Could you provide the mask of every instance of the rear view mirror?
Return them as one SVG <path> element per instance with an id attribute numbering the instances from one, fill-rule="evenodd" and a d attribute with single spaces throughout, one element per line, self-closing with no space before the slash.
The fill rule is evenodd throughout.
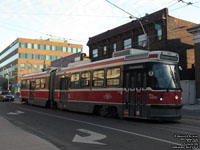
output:
<path id="1" fill-rule="evenodd" d="M 181 66 L 179 66 L 179 70 L 182 71 L 183 70 Z"/>

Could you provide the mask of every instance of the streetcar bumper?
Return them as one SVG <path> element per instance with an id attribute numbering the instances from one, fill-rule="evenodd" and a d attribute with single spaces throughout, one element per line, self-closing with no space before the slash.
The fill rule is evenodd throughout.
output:
<path id="1" fill-rule="evenodd" d="M 150 105 L 150 111 L 151 109 L 150 113 L 151 112 L 150 114 L 152 115 L 149 116 L 151 120 L 178 120 L 182 118 L 181 113 L 181 109 L 183 106 L 182 104 L 172 105 L 168 104 L 170 105 Z"/>

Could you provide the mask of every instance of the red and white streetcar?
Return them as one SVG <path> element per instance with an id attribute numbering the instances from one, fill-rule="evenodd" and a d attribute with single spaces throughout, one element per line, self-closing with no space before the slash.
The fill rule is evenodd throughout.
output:
<path id="1" fill-rule="evenodd" d="M 181 90 L 179 78 L 179 71 L 178 67 L 179 57 L 177 53 L 165 51 L 148 51 L 133 49 L 120 51 L 113 54 L 113 58 L 103 60 L 94 62 L 82 62 L 77 65 L 77 63 L 72 64 L 65 68 L 35 73 L 24 75 L 22 79 L 21 98 L 24 101 L 30 104 L 48 107 L 56 107 L 59 109 L 64 109 L 72 111 L 91 113 L 96 113 L 103 115 L 149 119 L 158 120 L 176 120 L 181 118 L 181 110 L 182 106 L 181 101 Z"/>

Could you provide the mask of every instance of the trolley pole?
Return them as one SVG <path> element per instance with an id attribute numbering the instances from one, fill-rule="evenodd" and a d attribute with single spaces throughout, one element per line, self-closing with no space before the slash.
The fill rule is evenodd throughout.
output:
<path id="1" fill-rule="evenodd" d="M 130 14 L 129 18 L 132 19 L 134 19 L 135 18 L 139 23 L 146 38 L 147 44 L 147 48 L 149 51 L 149 46 L 150 42 L 149 44 L 149 38 L 147 34 L 141 21 L 140 18 L 136 17 L 127 11 L 110 2 L 109 0 L 104 0 L 109 3 L 115 7 L 128 14 L 129 16 Z"/>

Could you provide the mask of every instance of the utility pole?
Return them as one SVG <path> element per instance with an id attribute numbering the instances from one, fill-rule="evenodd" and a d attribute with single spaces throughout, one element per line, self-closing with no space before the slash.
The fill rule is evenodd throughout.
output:
<path id="1" fill-rule="evenodd" d="M 8 86 L 7 90 L 9 91 L 9 70 L 7 68 L 8 78 Z"/>

